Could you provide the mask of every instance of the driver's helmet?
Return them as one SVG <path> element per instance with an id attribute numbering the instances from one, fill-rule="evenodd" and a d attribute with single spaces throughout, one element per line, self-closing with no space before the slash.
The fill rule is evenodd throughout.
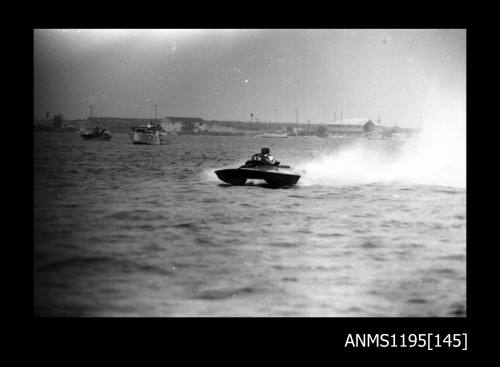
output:
<path id="1" fill-rule="evenodd" d="M 270 149 L 266 147 L 263 147 L 261 150 L 261 154 L 270 154 Z"/>

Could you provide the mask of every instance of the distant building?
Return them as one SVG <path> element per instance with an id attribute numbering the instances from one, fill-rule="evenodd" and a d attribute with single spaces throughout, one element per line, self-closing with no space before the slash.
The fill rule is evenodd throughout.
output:
<path id="1" fill-rule="evenodd" d="M 336 123 L 327 125 L 327 130 L 329 134 L 352 134 L 369 132 L 378 131 L 384 131 L 384 126 L 374 124 L 370 119 L 343 119 L 341 124 Z"/>
<path id="2" fill-rule="evenodd" d="M 165 131 L 170 132 L 180 132 L 182 129 L 182 123 L 180 122 L 171 121 L 167 118 L 164 118 L 160 120 L 160 125 Z"/>
<path id="3" fill-rule="evenodd" d="M 201 118 L 181 117 L 173 117 L 169 116 L 161 119 L 160 124 L 164 130 L 169 131 L 182 132 L 197 133 L 209 130 L 206 122 Z"/>

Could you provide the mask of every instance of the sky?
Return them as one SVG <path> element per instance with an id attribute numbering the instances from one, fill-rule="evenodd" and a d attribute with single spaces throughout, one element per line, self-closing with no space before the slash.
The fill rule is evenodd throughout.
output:
<path id="1" fill-rule="evenodd" d="M 297 116 L 300 123 L 332 123 L 334 118 L 370 118 L 386 126 L 421 127 L 429 97 L 438 95 L 463 104 L 466 97 L 466 30 L 428 29 L 231 29 L 35 29 L 34 34 L 34 118 L 43 118 L 47 112 L 51 115 L 61 112 L 67 120 L 88 118 L 92 104 L 93 116 L 112 117 L 153 118 L 156 103 L 158 118 L 166 116 L 200 117 L 206 120 L 249 121 L 251 117 L 266 122 L 295 122 Z"/>

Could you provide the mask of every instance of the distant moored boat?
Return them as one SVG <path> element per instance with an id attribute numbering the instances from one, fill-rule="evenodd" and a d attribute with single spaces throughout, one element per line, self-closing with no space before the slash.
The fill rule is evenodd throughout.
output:
<path id="1" fill-rule="evenodd" d="M 257 138 L 288 138 L 288 137 L 287 133 L 265 133 L 263 134 L 254 136 Z"/>
<path id="2" fill-rule="evenodd" d="M 166 144 L 166 133 L 159 125 L 147 124 L 149 125 L 138 127 L 132 127 L 129 133 L 129 136 L 133 143 L 134 144 L 158 145 L 162 144 Z"/>
<path id="3" fill-rule="evenodd" d="M 91 140 L 89 139 L 96 140 L 103 140 L 107 141 L 111 139 L 112 137 L 111 133 L 107 130 L 96 127 L 96 128 L 90 131 L 86 130 L 85 131 L 81 133 L 81 137 L 86 140 Z"/>

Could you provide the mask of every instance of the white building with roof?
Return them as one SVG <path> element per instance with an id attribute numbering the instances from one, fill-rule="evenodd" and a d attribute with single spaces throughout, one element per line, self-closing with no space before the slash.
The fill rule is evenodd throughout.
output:
<path id="1" fill-rule="evenodd" d="M 172 117 L 168 116 L 161 119 L 160 125 L 165 131 L 170 132 L 181 132 L 181 131 L 197 133 L 202 132 L 207 130 L 207 124 L 204 120 L 200 118 L 182 117 Z"/>
<path id="2" fill-rule="evenodd" d="M 384 127 L 383 126 L 374 124 L 371 119 L 342 119 L 341 122 L 326 125 L 329 134 L 342 133 L 361 133 L 373 131 L 383 131 Z"/>

